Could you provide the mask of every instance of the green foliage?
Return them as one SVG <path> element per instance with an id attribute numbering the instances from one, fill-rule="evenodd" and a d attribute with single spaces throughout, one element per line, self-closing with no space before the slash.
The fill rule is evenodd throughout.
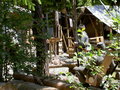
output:
<path id="1" fill-rule="evenodd" d="M 8 2 L 14 5 L 18 6 L 22 6 L 25 7 L 23 6 L 28 6 L 28 9 L 33 10 L 35 10 L 35 3 L 34 5 L 33 0 L 2 0 L 2 2 Z M 40 4 L 42 4 L 41 1 L 42 0 L 34 0 Z"/>
<path id="2" fill-rule="evenodd" d="M 0 65 L 3 71 L 2 70 L 2 75 L 4 76 L 0 77 L 4 79 L 4 81 L 8 81 L 10 79 L 11 75 L 9 75 L 9 71 L 12 70 L 13 70 L 14 73 L 18 72 L 21 73 L 32 74 L 36 72 L 33 72 L 33 70 L 36 66 L 37 57 L 36 59 L 35 54 L 32 48 L 36 46 L 35 45 L 33 39 L 31 38 L 32 36 L 32 34 L 27 35 L 29 34 L 28 33 L 32 27 L 32 16 L 29 11 L 29 10 L 19 7 L 20 8 L 15 7 L 9 2 L 4 2 L 4 4 L 0 4 L 0 17 L 1 15 L 0 22 L 0 56 Z M 8 68 L 9 67 L 11 68 Z"/>
<path id="3" fill-rule="evenodd" d="M 15 30 L 23 30 L 30 29 L 32 25 L 32 17 L 30 13 L 29 14 L 27 10 L 26 12 L 24 11 L 20 11 L 19 9 L 15 8 L 13 8 L 13 11 L 15 12 L 10 12 L 8 13 L 6 23 L 7 21 L 7 27 L 11 28 Z M 11 21 L 12 21 L 12 22 L 11 23 Z M 16 24 L 16 22 L 17 22 L 17 23 Z M 13 28 L 13 26 L 14 26 L 14 27 Z M 21 26 L 22 26 L 22 27 L 21 28 Z"/>
<path id="4" fill-rule="evenodd" d="M 91 6 L 92 4 L 92 0 L 77 0 L 78 4 L 77 3 L 78 7 L 85 6 Z"/>
<path id="5" fill-rule="evenodd" d="M 92 5 L 96 5 L 101 4 L 103 3 L 107 5 L 111 5 L 115 4 L 118 0 L 92 0 Z"/>
<path id="6" fill-rule="evenodd" d="M 102 67 L 97 64 L 96 57 L 98 56 L 102 56 L 102 51 L 98 50 L 99 51 L 92 51 L 94 50 L 87 52 L 81 51 L 83 52 L 79 52 L 72 58 L 75 60 L 79 60 L 81 66 L 82 65 L 83 66 L 88 70 L 90 71 L 88 73 L 91 75 L 96 75 L 100 73 L 103 73 L 103 67 Z"/>
<path id="7" fill-rule="evenodd" d="M 106 90 L 118 90 L 118 89 L 120 85 L 119 81 L 114 79 L 114 77 L 110 75 L 106 76 L 104 76 L 103 79 L 102 84 L 100 84 L 104 86 L 102 87 Z"/>
<path id="8" fill-rule="evenodd" d="M 65 74 L 65 75 L 67 78 L 66 83 L 67 81 L 70 85 L 71 84 L 70 88 L 74 88 L 78 89 L 79 87 L 79 90 L 84 90 L 85 88 L 82 84 L 82 83 L 77 81 L 75 78 L 75 76 L 71 73 L 70 72 L 64 73 L 61 72 L 60 74 Z"/>
<path id="9" fill-rule="evenodd" d="M 83 29 L 78 29 L 77 32 L 80 33 L 86 30 L 84 29 L 86 28 L 81 28 Z"/>
<path id="10" fill-rule="evenodd" d="M 115 60 L 120 61 L 120 56 L 119 58 L 120 52 L 120 34 L 118 33 L 114 34 L 114 36 L 111 32 L 110 34 L 109 37 L 110 35 L 111 44 L 108 46 L 106 47 L 110 50 L 108 51 L 107 52 L 107 53 L 115 57 Z M 117 13 L 116 10 L 113 8 L 110 9 L 113 11 L 107 13 L 109 13 L 113 12 L 114 13 L 114 17 L 112 16 L 110 15 L 112 14 L 109 14 L 112 19 L 113 19 L 113 24 L 115 25 L 112 26 L 115 31 L 116 29 L 117 33 L 119 29 L 120 31 L 120 16 L 117 10 Z M 118 9 L 117 7 L 116 9 Z M 110 53 L 110 51 L 111 51 L 111 52 Z"/>
<path id="11" fill-rule="evenodd" d="M 120 16 L 117 10 L 117 13 L 114 9 L 113 7 L 112 13 L 113 11 L 115 15 L 113 16 L 115 17 L 110 16 L 113 20 L 113 24 L 114 24 L 113 28 L 116 30 L 119 30 L 120 28 Z M 117 8 L 118 10 L 120 9 L 118 8 Z"/>
<path id="12" fill-rule="evenodd" d="M 54 10 L 59 10 L 59 11 L 63 9 L 64 7 L 65 9 L 67 5 L 68 8 L 70 3 L 64 0 L 41 0 L 42 4 L 43 11 L 48 13 L 49 12 L 56 11 Z M 70 7 L 71 7 L 71 6 L 70 5 Z"/>

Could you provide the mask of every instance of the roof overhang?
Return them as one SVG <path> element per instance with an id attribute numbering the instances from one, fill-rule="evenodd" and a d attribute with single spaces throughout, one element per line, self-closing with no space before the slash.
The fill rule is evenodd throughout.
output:
<path id="1" fill-rule="evenodd" d="M 110 6 L 104 5 L 106 6 L 100 5 L 97 5 L 93 6 L 87 6 L 86 8 L 97 18 L 102 22 L 113 29 L 117 32 L 120 33 L 120 30 L 117 30 L 115 27 L 113 18 L 117 17 L 115 16 L 120 16 L 120 8 L 118 7 L 117 6 L 112 9 L 110 9 Z M 109 13 L 108 14 L 108 12 L 109 12 Z"/>

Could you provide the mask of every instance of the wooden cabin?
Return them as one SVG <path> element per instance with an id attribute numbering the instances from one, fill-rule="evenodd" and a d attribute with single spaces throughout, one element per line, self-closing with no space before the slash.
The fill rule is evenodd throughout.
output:
<path id="1" fill-rule="evenodd" d="M 113 9 L 112 12 L 110 12 L 110 8 L 109 6 L 97 5 L 95 6 L 90 6 L 81 8 L 82 12 L 82 13 L 79 18 L 78 20 L 83 24 L 85 25 L 86 29 L 86 31 L 88 35 L 90 38 L 99 37 L 104 36 L 102 37 L 106 40 L 109 39 L 108 34 L 113 33 L 113 34 L 118 33 L 120 33 L 120 30 L 114 30 L 113 26 L 114 27 L 113 21 L 114 22 L 112 18 L 113 18 L 113 15 L 114 17 L 116 13 L 117 12 L 117 15 L 120 15 L 120 13 L 119 11 L 118 13 L 116 9 L 118 8 L 116 8 L 115 7 L 116 12 L 115 12 Z M 110 13 L 106 13 L 109 11 Z"/>
<path id="2" fill-rule="evenodd" d="M 102 42 L 108 43 L 109 45 L 109 39 L 108 34 L 113 33 L 113 34 L 120 33 L 120 30 L 116 30 L 112 27 L 114 27 L 113 21 L 114 22 L 112 18 L 116 15 L 116 11 L 119 16 L 120 14 L 120 9 L 118 10 L 119 12 L 117 12 L 117 8 L 115 8 L 115 11 L 111 12 L 110 11 L 110 7 L 108 6 L 98 5 L 94 5 L 96 6 L 90 6 L 81 8 L 82 12 L 82 13 L 78 19 L 77 21 L 79 21 L 78 24 L 79 26 L 81 23 L 85 25 L 86 29 L 85 29 L 90 39 L 90 41 L 94 41 L 95 39 L 95 43 Z M 56 11 L 55 14 L 55 27 L 53 33 L 54 34 L 53 37 L 50 38 L 48 42 L 49 42 L 49 49 L 53 54 L 57 54 L 68 53 L 71 57 L 71 54 L 73 54 L 75 50 L 74 45 L 75 33 L 74 35 L 75 31 L 73 28 L 73 22 L 71 18 L 70 18 L 65 9 L 62 9 L 64 10 L 60 12 Z M 107 11 L 109 11 L 110 12 L 108 15 Z"/>

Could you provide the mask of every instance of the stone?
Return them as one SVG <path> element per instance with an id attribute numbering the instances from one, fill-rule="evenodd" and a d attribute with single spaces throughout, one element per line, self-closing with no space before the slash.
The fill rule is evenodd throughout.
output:
<path id="1" fill-rule="evenodd" d="M 0 90 L 17 90 L 17 89 L 13 84 L 9 83 L 5 83 L 0 85 Z"/>
<path id="2" fill-rule="evenodd" d="M 45 86 L 41 86 L 33 83 L 25 82 L 21 84 L 18 88 L 18 90 L 59 90 L 57 88 Z"/>
<path id="3" fill-rule="evenodd" d="M 78 71 L 82 73 L 84 73 L 85 69 L 85 67 L 84 66 L 80 66 L 78 67 L 74 67 L 74 69 L 72 70 Z"/>
<path id="4" fill-rule="evenodd" d="M 97 47 L 104 50 L 106 47 L 104 42 L 98 42 L 97 45 Z"/>
<path id="5" fill-rule="evenodd" d="M 25 82 L 20 80 L 13 80 L 13 81 L 6 83 L 0 83 L 0 90 L 59 90 L 57 88 L 46 86 L 41 86 L 37 84 L 29 82 Z"/>

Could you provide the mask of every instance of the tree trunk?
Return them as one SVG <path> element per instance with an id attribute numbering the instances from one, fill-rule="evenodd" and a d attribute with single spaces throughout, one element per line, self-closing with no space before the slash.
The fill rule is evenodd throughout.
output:
<path id="1" fill-rule="evenodd" d="M 76 0 L 72 0 L 73 7 L 72 8 L 73 20 L 74 23 L 73 24 L 74 33 L 75 41 L 77 40 L 77 17 L 76 4 Z"/>
<path id="2" fill-rule="evenodd" d="M 3 67 L 1 63 L 0 64 L 0 81 L 3 81 L 2 74 L 3 70 L 2 67 Z"/>
<path id="3" fill-rule="evenodd" d="M 38 75 L 43 76 L 45 75 L 46 71 L 45 65 L 46 66 L 47 65 L 46 62 L 46 41 L 44 36 L 43 35 L 45 34 L 45 30 L 44 32 L 43 28 L 40 27 L 41 24 L 39 24 L 43 21 L 42 16 L 42 8 L 40 4 L 34 0 L 33 1 L 33 2 L 35 5 L 35 11 L 31 12 L 33 13 L 33 20 L 34 18 L 33 26 L 32 31 L 33 29 L 33 34 L 35 38 L 36 50 L 37 64 L 37 69 L 36 67 L 37 73 Z"/>

